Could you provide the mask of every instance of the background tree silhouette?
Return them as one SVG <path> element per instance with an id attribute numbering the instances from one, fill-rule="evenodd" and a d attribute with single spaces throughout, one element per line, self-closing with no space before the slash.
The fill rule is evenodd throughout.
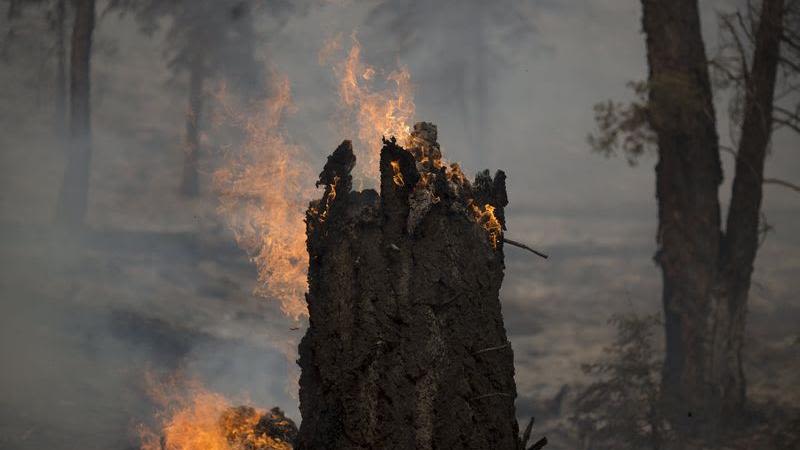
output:
<path id="1" fill-rule="evenodd" d="M 798 131 L 797 77 L 800 72 L 800 37 L 798 25 L 800 1 L 766 0 L 758 4 L 749 1 L 741 11 L 721 16 L 722 46 L 714 59 L 707 58 L 701 31 L 698 4 L 693 0 L 666 2 L 643 0 L 643 21 L 648 57 L 649 75 L 646 83 L 632 83 L 638 99 L 628 104 L 608 102 L 595 106 L 598 132 L 588 139 L 594 149 L 607 155 L 623 152 L 632 163 L 650 147 L 657 149 L 656 186 L 659 214 L 656 261 L 662 272 L 666 350 L 661 389 L 674 425 L 689 432 L 716 431 L 721 421 L 740 417 L 747 397 L 742 361 L 748 293 L 757 250 L 765 227 L 760 210 L 764 184 L 773 183 L 796 189 L 796 184 L 764 176 L 764 165 L 773 131 L 780 126 Z M 720 144 L 714 108 L 711 70 L 717 78 L 719 89 L 732 89 L 730 112 L 732 127 L 736 128 L 734 149 Z M 735 171 L 727 219 L 723 229 L 718 191 L 722 180 L 721 150 L 735 156 Z"/>

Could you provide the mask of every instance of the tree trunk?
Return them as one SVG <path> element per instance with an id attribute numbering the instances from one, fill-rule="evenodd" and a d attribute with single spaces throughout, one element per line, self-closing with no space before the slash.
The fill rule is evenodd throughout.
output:
<path id="1" fill-rule="evenodd" d="M 649 122 L 657 136 L 659 159 L 656 169 L 659 221 L 657 261 L 662 271 L 666 337 L 666 353 L 661 392 L 674 426 L 690 433 L 712 433 L 720 423 L 741 414 L 745 398 L 745 385 L 741 357 L 749 284 L 757 248 L 764 159 L 770 137 L 773 94 L 781 31 L 783 0 L 766 0 L 763 5 L 752 68 L 746 83 L 746 102 L 726 235 L 721 230 L 718 190 L 722 177 L 712 95 L 696 0 L 642 0 L 649 69 Z"/>
<path id="2" fill-rule="evenodd" d="M 748 293 L 759 240 L 759 226 L 764 165 L 772 128 L 772 110 L 780 46 L 784 8 L 783 0 L 765 0 L 762 5 L 752 64 L 746 83 L 744 115 L 737 154 L 731 201 L 727 218 L 726 233 L 722 242 L 718 283 L 715 295 L 714 330 L 711 364 L 712 383 L 719 391 L 722 417 L 733 417 L 743 409 L 746 397 L 746 385 L 742 365 L 742 349 L 744 340 Z"/>
<path id="3" fill-rule="evenodd" d="M 22 4 L 22 0 L 9 0 L 7 11 L 7 19 L 15 19 L 21 15 Z"/>
<path id="4" fill-rule="evenodd" d="M 322 199 L 311 203 L 307 216 L 310 326 L 300 346 L 300 407 L 303 418 L 297 449 L 354 449 L 377 448 L 412 449 L 452 448 L 467 449 L 515 449 L 520 447 L 514 409 L 515 388 L 512 350 L 506 336 L 498 297 L 504 270 L 502 238 L 491 244 L 501 233 L 499 223 L 493 236 L 477 223 L 471 204 L 496 206 L 495 215 L 503 223 L 502 208 L 506 205 L 504 173 L 500 172 L 492 179 L 487 172 L 478 175 L 473 186 L 442 170 L 424 173 L 412 154 L 388 140 L 380 153 L 381 191 L 351 192 L 351 171 L 356 161 L 349 141 L 345 141 L 329 158 L 318 184 L 326 186 Z M 417 183 L 422 178 L 429 188 Z"/>
<path id="5" fill-rule="evenodd" d="M 191 67 L 190 75 L 189 100 L 186 116 L 186 131 L 183 168 L 180 192 L 187 197 L 197 196 L 199 191 L 199 180 L 198 165 L 200 149 L 200 123 L 203 105 L 203 89 L 205 78 L 205 69 L 202 56 L 196 55 Z"/>
<path id="6" fill-rule="evenodd" d="M 61 188 L 56 214 L 57 220 L 68 225 L 81 225 L 85 219 L 87 207 L 91 153 L 90 71 L 91 48 L 95 16 L 95 0 L 76 0 L 75 5 L 75 16 L 72 35 L 70 70 L 70 138 L 68 161 Z"/>
<path id="7" fill-rule="evenodd" d="M 710 300 L 715 278 L 720 236 L 720 208 L 718 198 L 718 187 L 722 179 L 712 95 L 696 0 L 643 0 L 643 25 L 646 36 L 649 71 L 649 99 L 650 123 L 657 135 L 659 160 L 656 169 L 659 226 L 657 240 L 659 248 L 655 258 L 662 271 L 666 340 L 666 357 L 663 370 L 663 394 L 676 425 L 690 426 L 709 418 L 708 406 L 712 393 L 708 384 L 707 371 Z"/>
<path id="8" fill-rule="evenodd" d="M 60 144 L 66 138 L 67 122 L 67 114 L 66 110 L 67 100 L 66 54 L 66 43 L 64 37 L 64 26 L 66 18 L 66 0 L 57 0 L 55 11 L 54 26 L 54 31 L 56 38 L 57 65 L 56 70 L 55 109 L 55 121 L 56 135 Z"/>

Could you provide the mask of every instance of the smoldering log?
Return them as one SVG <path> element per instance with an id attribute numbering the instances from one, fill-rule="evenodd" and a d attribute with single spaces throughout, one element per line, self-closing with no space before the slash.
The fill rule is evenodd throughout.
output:
<path id="1" fill-rule="evenodd" d="M 355 449 L 378 448 L 411 449 L 451 448 L 468 449 L 516 449 L 522 446 L 514 406 L 516 391 L 512 350 L 504 327 L 499 298 L 504 269 L 503 238 L 507 200 L 504 173 L 481 172 L 470 183 L 456 164 L 444 167 L 433 124 L 416 124 L 407 150 L 393 139 L 384 141 L 380 159 L 380 194 L 374 190 L 352 191 L 351 171 L 355 163 L 351 142 L 345 141 L 330 155 L 317 184 L 325 187 L 322 198 L 311 203 L 307 213 L 307 241 L 309 257 L 309 327 L 300 345 L 300 407 L 302 418 L 296 449 Z"/>

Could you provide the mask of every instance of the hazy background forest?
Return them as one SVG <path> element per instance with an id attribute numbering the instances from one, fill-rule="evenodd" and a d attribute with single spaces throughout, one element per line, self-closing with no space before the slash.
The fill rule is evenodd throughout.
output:
<path id="1" fill-rule="evenodd" d="M 571 398 L 590 380 L 580 367 L 596 360 L 613 341 L 615 329 L 607 321 L 614 313 L 646 315 L 661 312 L 661 277 L 653 259 L 657 223 L 654 175 L 655 154 L 646 154 L 631 168 L 624 157 L 607 158 L 592 152 L 586 137 L 596 128 L 592 106 L 608 98 L 623 101 L 634 97 L 625 82 L 648 77 L 639 2 L 610 0 L 463 2 L 304 0 L 162 2 L 141 9 L 147 2 L 98 0 L 91 58 L 91 157 L 86 229 L 53 226 L 67 155 L 59 106 L 59 65 L 55 1 L 3 1 L 0 22 L 0 262 L 0 448 L 138 448 L 137 425 L 152 422 L 158 406 L 147 393 L 146 373 L 182 373 L 233 400 L 263 407 L 280 406 L 300 421 L 291 380 L 296 370 L 285 354 L 303 335 L 277 302 L 254 295 L 257 273 L 218 212 L 219 200 L 211 179 L 232 143 L 213 133 L 214 93 L 223 82 L 243 104 L 268 97 L 271 76 L 287 76 L 295 107 L 286 124 L 290 139 L 308 149 L 315 172 L 342 139 L 355 137 L 331 125 L 338 112 L 337 80 L 329 62 L 319 64 L 319 52 L 333 36 L 342 35 L 346 46 L 356 30 L 365 60 L 386 71 L 405 63 L 414 87 L 415 119 L 436 122 L 444 154 L 471 174 L 482 168 L 502 168 L 509 176 L 508 237 L 530 242 L 551 255 L 546 261 L 507 247 L 502 306 L 515 357 L 519 420 L 537 416 L 537 433 L 549 435 L 552 449 L 579 448 L 570 432 Z M 772 228 L 759 250 L 750 295 L 745 357 L 749 399 L 800 406 L 798 325 L 800 321 L 800 206 L 798 191 L 766 185 L 762 210 Z M 774 134 L 765 174 L 800 183 L 799 136 L 783 128 Z M 193 130 L 186 114 L 199 91 L 205 99 L 197 125 L 198 193 L 185 185 L 185 152 Z M 718 13 L 742 7 L 742 1 L 700 2 L 705 43 L 711 55 L 719 42 Z M 721 142 L 730 143 L 726 93 L 715 97 Z M 724 181 L 719 193 L 724 206 L 729 196 L 734 159 L 723 153 Z M 67 1 L 64 35 L 68 48 L 74 9 Z M 204 59 L 201 88 L 194 60 L 198 54 Z M 662 329 L 656 328 L 656 351 L 662 347 Z"/>

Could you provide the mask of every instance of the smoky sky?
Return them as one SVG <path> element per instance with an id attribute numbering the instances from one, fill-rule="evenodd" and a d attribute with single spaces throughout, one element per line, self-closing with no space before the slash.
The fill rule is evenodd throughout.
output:
<path id="1" fill-rule="evenodd" d="M 271 301 L 252 296 L 257 273 L 216 213 L 217 201 L 209 182 L 219 151 L 208 137 L 202 150 L 201 197 L 187 201 L 178 194 L 188 87 L 185 71 L 176 68 L 176 46 L 188 37 L 173 35 L 169 13 L 154 13 L 148 25 L 135 11 L 123 15 L 99 1 L 92 74 L 93 142 L 88 223 L 91 231 L 78 235 L 50 226 L 65 158 L 55 134 L 53 106 L 54 52 L 45 22 L 46 4 L 29 9 L 13 25 L 3 14 L 0 35 L 4 36 L 0 76 L 0 241 L 2 245 L 0 332 L 0 448 L 135 448 L 137 423 L 151 421 L 155 408 L 145 393 L 142 373 L 184 371 L 233 399 L 267 407 L 278 405 L 299 421 L 296 396 L 287 382 L 295 365 L 281 351 L 302 335 Z M 606 321 L 613 312 L 658 312 L 661 276 L 652 261 L 655 245 L 654 155 L 644 157 L 636 168 L 619 159 L 591 154 L 585 136 L 594 129 L 592 104 L 608 99 L 631 99 L 626 82 L 647 77 L 639 2 L 610 0 L 540 1 L 366 1 L 332 0 L 298 2 L 211 2 L 181 20 L 219 53 L 212 63 L 217 78 L 240 83 L 242 97 L 258 100 L 271 73 L 289 78 L 296 110 L 286 120 L 289 137 L 309 151 L 315 169 L 346 135 L 330 123 L 337 110 L 336 82 L 330 67 L 318 64 L 318 53 L 326 40 L 341 33 L 345 47 L 355 31 L 368 62 L 387 71 L 406 64 L 415 86 L 416 119 L 437 123 L 444 156 L 472 173 L 483 168 L 506 170 L 509 184 L 508 235 L 550 253 L 547 262 L 508 248 L 502 302 L 515 355 L 519 416 L 535 414 L 546 431 L 547 421 L 565 419 L 549 402 L 566 385 L 583 382 L 580 366 L 598 356 L 613 334 Z M 764 212 L 774 229 L 761 248 L 754 274 L 747 368 L 753 395 L 799 398 L 785 371 L 773 370 L 798 353 L 784 342 L 797 329 L 800 258 L 798 194 L 772 186 L 765 188 Z M 794 134 L 778 131 L 765 169 L 768 176 L 800 181 L 800 143 Z M 709 53 L 717 41 L 716 12 L 736 6 L 734 1 L 702 2 L 703 26 Z M 726 175 L 719 197 L 727 199 L 733 164 L 723 155 Z M 724 97 L 717 99 L 721 136 L 728 136 Z M 555 449 L 573 447 L 551 440 Z"/>

